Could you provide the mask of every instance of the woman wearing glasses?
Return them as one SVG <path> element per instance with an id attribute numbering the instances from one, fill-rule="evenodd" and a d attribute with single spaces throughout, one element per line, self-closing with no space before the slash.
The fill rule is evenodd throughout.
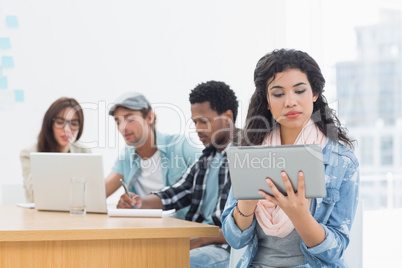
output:
<path id="1" fill-rule="evenodd" d="M 83 131 L 84 119 L 82 108 L 76 100 L 72 98 L 62 97 L 55 101 L 48 109 L 45 114 L 37 143 L 34 144 L 22 150 L 20 154 L 20 158 L 23 172 L 25 193 L 27 202 L 34 202 L 31 173 L 30 160 L 30 152 L 49 152 L 72 153 L 91 153 L 90 149 L 84 148 L 81 144 L 77 142 L 81 136 Z"/>

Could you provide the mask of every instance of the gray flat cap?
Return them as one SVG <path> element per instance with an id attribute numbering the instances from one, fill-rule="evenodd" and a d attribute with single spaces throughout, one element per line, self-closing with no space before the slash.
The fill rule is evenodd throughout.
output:
<path id="1" fill-rule="evenodd" d="M 135 92 L 129 92 L 122 95 L 118 98 L 116 99 L 114 103 L 111 107 L 109 111 L 109 115 L 113 116 L 114 113 L 117 107 L 122 107 L 133 110 L 140 110 L 148 108 L 151 106 L 147 99 L 142 94 Z"/>

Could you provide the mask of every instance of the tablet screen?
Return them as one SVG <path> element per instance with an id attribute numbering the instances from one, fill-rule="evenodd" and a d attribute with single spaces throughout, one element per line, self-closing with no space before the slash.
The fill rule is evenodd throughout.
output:
<path id="1" fill-rule="evenodd" d="M 273 194 L 266 182 L 266 178 L 270 178 L 282 194 L 287 195 L 283 181 L 280 175 L 281 171 L 285 171 L 288 175 L 294 190 L 297 191 L 298 172 L 303 171 L 305 179 L 306 198 L 317 198 L 324 197 L 326 193 L 322 150 L 320 145 L 312 145 L 294 145 L 272 146 L 248 146 L 230 147 L 227 151 L 227 155 L 232 186 L 234 197 L 239 200 L 260 199 L 264 199 L 257 191 L 262 190 L 273 196 Z"/>

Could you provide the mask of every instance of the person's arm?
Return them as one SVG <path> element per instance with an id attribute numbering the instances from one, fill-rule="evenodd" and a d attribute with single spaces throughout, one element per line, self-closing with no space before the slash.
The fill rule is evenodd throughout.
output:
<path id="1" fill-rule="evenodd" d="M 120 181 L 123 177 L 121 174 L 113 172 L 112 172 L 106 177 L 105 181 L 106 193 L 106 197 L 108 197 L 114 193 L 121 185 Z"/>
<path id="2" fill-rule="evenodd" d="M 194 165 L 188 169 L 184 176 L 175 184 L 171 186 L 165 188 L 161 191 L 153 193 L 143 198 L 138 196 L 133 193 L 129 193 L 131 197 L 128 197 L 126 193 L 122 195 L 117 206 L 119 208 L 134 208 L 134 204 L 138 208 L 148 208 L 169 210 L 170 209 L 174 209 L 178 210 L 191 204 L 191 199 L 193 188 L 193 182 L 195 170 L 195 162 Z M 181 197 L 178 199 L 178 195 Z"/>
<path id="3" fill-rule="evenodd" d="M 92 153 L 92 149 L 90 148 L 85 148 L 83 152 L 84 153 Z"/>
<path id="4" fill-rule="evenodd" d="M 106 177 L 105 181 L 106 189 L 106 197 L 108 197 L 114 193 L 121 185 L 120 179 L 124 180 L 124 176 L 131 176 L 128 174 L 132 174 L 128 171 L 132 171 L 133 166 L 130 166 L 130 162 L 129 159 L 131 159 L 130 156 L 129 148 L 127 146 L 125 149 L 120 151 L 119 156 L 116 160 L 111 170 L 110 174 Z"/>
<path id="5" fill-rule="evenodd" d="M 163 205 L 163 209 L 166 210 L 174 209 L 177 211 L 190 205 L 191 205 L 193 192 L 194 182 L 194 176 L 197 171 L 197 161 L 190 167 L 189 167 L 181 179 L 171 186 L 166 187 L 160 191 L 156 192 L 153 192 L 153 194 L 157 195 L 161 201 Z"/>
<path id="6" fill-rule="evenodd" d="M 21 151 L 20 156 L 21 165 L 23 174 L 23 178 L 25 193 L 26 201 L 29 202 L 34 202 L 33 191 L 33 187 L 31 171 L 30 158 L 30 152 L 25 149 Z"/>
<path id="7" fill-rule="evenodd" d="M 218 237 L 195 237 L 190 239 L 190 250 L 193 249 L 200 247 L 205 246 L 212 244 L 227 244 L 226 240 L 223 235 L 222 229 L 219 229 L 219 233 Z"/>
<path id="8" fill-rule="evenodd" d="M 233 215 L 234 215 L 236 209 L 235 206 L 238 200 L 233 197 L 233 193 L 231 188 L 228 196 L 224 210 L 222 214 L 222 231 L 227 242 L 230 246 L 236 249 L 244 248 L 243 247 L 250 244 L 253 240 L 256 234 L 256 220 L 254 215 L 249 217 L 253 221 L 250 227 L 244 230 L 241 230 L 236 223 Z"/>
<path id="9" fill-rule="evenodd" d="M 343 255 L 350 240 L 350 231 L 354 220 L 358 202 L 359 190 L 359 180 L 358 161 L 352 156 L 346 161 L 347 155 L 341 155 L 339 158 L 336 166 L 328 166 L 327 170 L 332 170 L 327 173 L 332 178 L 327 187 L 327 196 L 321 200 L 314 216 L 325 231 L 325 238 L 323 242 L 314 247 L 308 247 L 302 240 L 301 249 L 305 252 L 326 263 L 333 263 L 339 260 Z"/>
<path id="10" fill-rule="evenodd" d="M 70 144 L 70 149 L 71 153 L 92 153 L 91 147 L 90 149 L 87 144 L 83 142 L 79 141 L 76 141 Z"/>

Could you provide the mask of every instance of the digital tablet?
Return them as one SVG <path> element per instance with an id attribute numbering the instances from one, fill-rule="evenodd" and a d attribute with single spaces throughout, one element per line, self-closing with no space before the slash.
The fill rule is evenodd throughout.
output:
<path id="1" fill-rule="evenodd" d="M 262 190 L 271 195 L 274 195 L 266 182 L 267 177 L 271 179 L 282 194 L 287 195 L 283 181 L 280 175 L 281 171 L 285 171 L 288 175 L 294 190 L 297 191 L 298 179 L 298 172 L 303 171 L 305 179 L 305 189 L 307 198 L 323 198 L 326 194 L 324 168 L 322 150 L 320 145 L 285 145 L 281 146 L 248 146 L 230 147 L 227 151 L 227 156 L 232 187 L 234 197 L 239 200 L 264 199 L 257 191 Z"/>

